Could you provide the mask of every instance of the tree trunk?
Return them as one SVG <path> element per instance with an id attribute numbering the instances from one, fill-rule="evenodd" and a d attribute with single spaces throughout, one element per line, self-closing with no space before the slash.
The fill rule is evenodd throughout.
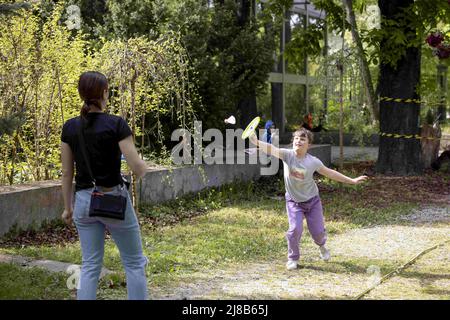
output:
<path id="1" fill-rule="evenodd" d="M 272 110 L 271 108 L 272 120 L 276 126 L 279 129 L 279 133 L 284 133 L 285 129 L 284 122 L 284 118 L 285 116 L 283 112 L 283 96 L 282 92 L 283 92 L 282 84 L 280 83 L 273 83 L 272 81 L 271 86 L 271 102 Z"/>
<path id="2" fill-rule="evenodd" d="M 380 137 L 378 161 L 376 167 L 378 173 L 401 175 L 414 175 L 422 172 L 421 149 L 420 140 L 414 138 L 387 136 L 383 134 L 404 135 L 408 136 L 420 134 L 419 121 L 420 105 L 413 103 L 409 103 L 386 101 L 380 101 Z M 395 69 L 381 60 L 380 65 L 380 96 L 384 97 L 421 100 L 416 91 L 420 77 L 420 48 L 411 47 L 406 49 L 405 54 L 399 59 Z M 382 17 L 382 29 L 384 19 L 394 19 L 394 15 L 401 13 L 401 10 L 412 4 L 414 0 L 379 0 L 379 5 Z M 382 40 L 380 49 L 382 53 L 386 50 L 386 43 Z M 411 30 L 404 30 L 405 33 Z"/>
<path id="3" fill-rule="evenodd" d="M 257 113 L 256 95 L 254 91 L 250 96 L 241 98 L 238 103 L 237 109 L 239 110 L 241 128 L 245 128 L 254 117 L 256 117 Z"/>
<path id="4" fill-rule="evenodd" d="M 375 94 L 371 76 L 367 59 L 365 55 L 362 43 L 357 27 L 356 20 L 353 8 L 352 0 L 343 0 L 344 5 L 346 10 L 347 19 L 351 26 L 351 32 L 353 40 L 356 44 L 358 54 L 361 65 L 361 72 L 365 89 L 368 95 L 368 99 L 369 105 L 372 115 L 372 120 L 379 120 L 379 108 Z"/>
<path id="5" fill-rule="evenodd" d="M 280 133 L 284 131 L 284 125 L 281 129 L 283 122 L 282 120 L 284 116 L 282 113 L 282 108 L 283 104 L 282 97 L 282 84 L 278 83 L 270 82 L 271 90 L 271 116 L 270 114 L 271 119 L 279 130 Z M 272 72 L 276 73 L 281 72 L 281 59 L 277 59 L 280 61 L 276 61 L 276 54 L 274 51 L 274 62 Z M 268 34 L 273 32 L 273 26 L 272 22 L 269 22 L 264 25 L 265 33 Z M 265 9 L 264 3 L 261 3 L 262 10 L 264 11 Z M 282 34 L 280 37 L 280 51 L 281 49 Z"/>
<path id="6" fill-rule="evenodd" d="M 278 129 L 280 134 L 285 132 L 285 111 L 283 107 L 283 101 L 286 97 L 283 97 L 283 86 L 286 84 L 280 83 L 271 83 L 272 120 L 275 124 Z M 280 35 L 280 53 L 284 52 L 286 43 L 290 41 L 291 37 L 290 20 L 291 15 L 290 11 L 286 11 L 284 18 L 286 19 L 284 30 L 286 31 L 281 30 Z M 283 56 L 280 55 L 280 59 L 274 66 L 273 72 L 282 73 L 283 69 Z M 286 71 L 288 63 L 286 59 L 284 67 Z M 285 44 L 283 42 L 283 37 L 285 40 Z"/>
<path id="7" fill-rule="evenodd" d="M 237 103 L 237 109 L 240 115 L 240 124 L 242 128 L 245 128 L 248 124 L 257 114 L 256 91 L 253 89 L 248 96 L 241 98 Z M 252 17 L 253 10 L 251 9 L 255 7 L 255 0 L 242 0 L 238 1 L 237 0 L 239 13 L 238 14 L 238 24 L 241 28 L 245 28 L 250 21 Z"/>

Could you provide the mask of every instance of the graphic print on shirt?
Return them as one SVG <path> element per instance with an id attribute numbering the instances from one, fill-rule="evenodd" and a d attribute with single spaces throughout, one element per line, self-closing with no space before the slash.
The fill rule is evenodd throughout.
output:
<path id="1" fill-rule="evenodd" d="M 291 176 L 296 180 L 304 181 L 306 174 L 306 169 L 303 167 L 292 167 L 290 170 L 290 176 Z"/>

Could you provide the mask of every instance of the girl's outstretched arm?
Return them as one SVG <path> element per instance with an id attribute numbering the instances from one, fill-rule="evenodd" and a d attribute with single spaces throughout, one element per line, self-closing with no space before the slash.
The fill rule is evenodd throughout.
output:
<path id="1" fill-rule="evenodd" d="M 368 179 L 368 177 L 364 175 L 356 178 L 351 178 L 342 174 L 335 170 L 326 167 L 326 166 L 322 166 L 317 172 L 321 173 L 320 174 L 329 178 L 336 181 L 345 183 L 350 184 L 358 184 L 363 182 Z"/>
<path id="2" fill-rule="evenodd" d="M 250 135 L 249 140 L 258 147 L 265 153 L 271 155 L 280 159 L 282 159 L 283 153 L 284 152 L 280 149 L 271 144 L 263 142 L 257 139 L 257 138 L 256 134 L 252 133 L 254 134 Z"/>

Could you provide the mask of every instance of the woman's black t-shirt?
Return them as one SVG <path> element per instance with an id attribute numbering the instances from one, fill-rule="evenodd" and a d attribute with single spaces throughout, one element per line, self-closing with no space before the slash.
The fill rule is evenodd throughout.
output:
<path id="1" fill-rule="evenodd" d="M 101 113 L 96 113 L 92 112 L 87 114 L 87 119 L 83 120 L 84 130 L 84 137 L 87 154 L 94 177 L 98 186 L 112 187 L 122 183 L 120 171 L 121 161 L 121 153 L 118 142 L 131 135 L 132 133 L 130 128 L 124 119 L 118 116 Z M 78 126 L 81 125 L 80 117 L 69 119 L 64 125 L 62 131 L 61 140 L 69 145 L 73 153 L 75 162 L 76 173 L 75 177 L 76 187 L 76 191 L 93 187 L 93 184 L 82 153 L 78 136 Z"/>

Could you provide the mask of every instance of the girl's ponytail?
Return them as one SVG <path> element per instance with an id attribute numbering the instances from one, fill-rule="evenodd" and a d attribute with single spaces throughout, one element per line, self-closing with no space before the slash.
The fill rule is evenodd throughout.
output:
<path id="1" fill-rule="evenodd" d="M 84 103 L 81 109 L 80 113 L 81 117 L 86 118 L 87 118 L 87 114 L 88 114 L 91 108 L 87 103 L 88 102 L 84 102 Z"/>
<path id="2" fill-rule="evenodd" d="M 98 99 L 87 99 L 89 100 L 85 100 L 83 105 L 81 109 L 80 115 L 85 118 L 87 117 L 87 115 L 91 109 L 91 105 L 93 105 L 100 109 L 102 109 L 101 101 Z"/>

